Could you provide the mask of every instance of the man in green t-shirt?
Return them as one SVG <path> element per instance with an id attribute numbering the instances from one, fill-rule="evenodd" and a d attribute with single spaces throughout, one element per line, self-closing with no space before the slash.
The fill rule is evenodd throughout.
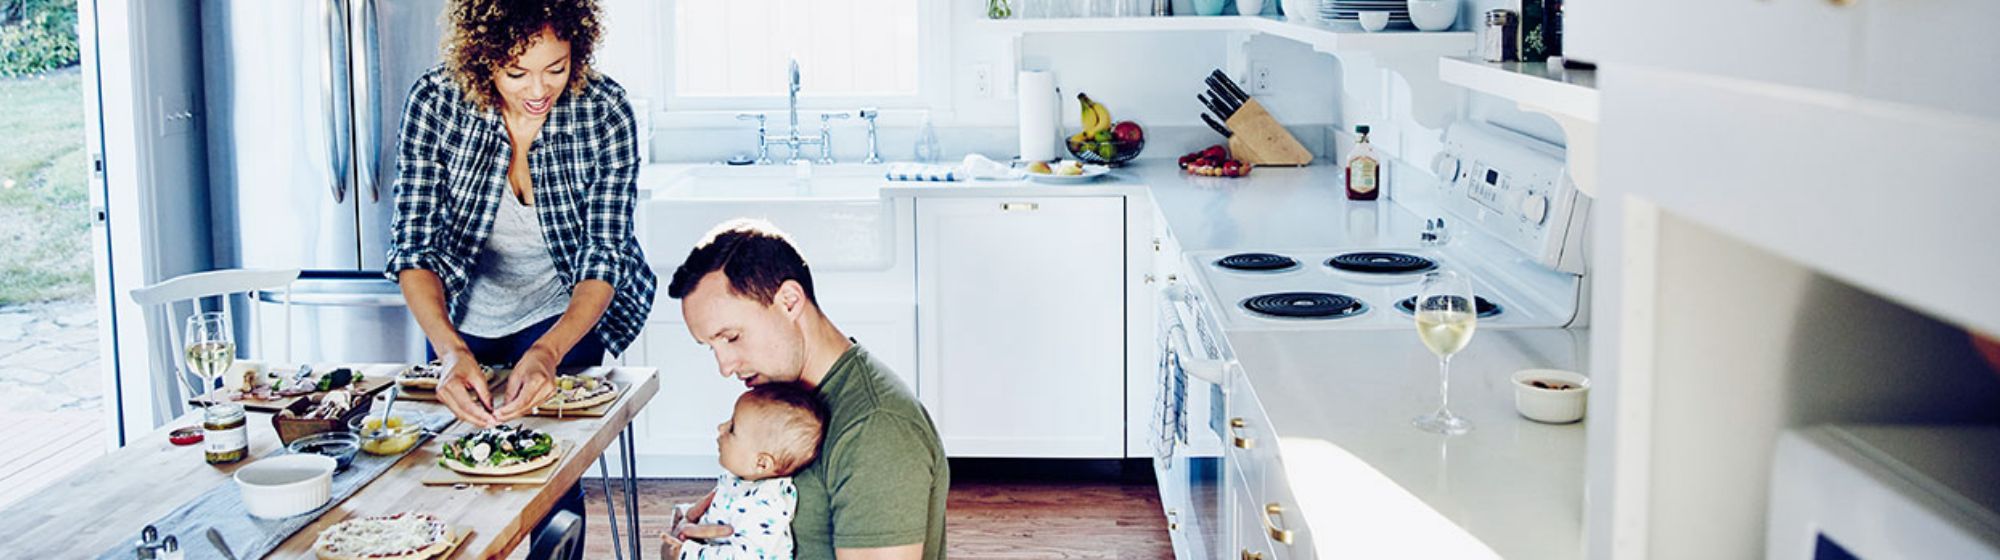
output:
<path id="1" fill-rule="evenodd" d="M 943 559 L 945 512 L 950 470 L 933 423 L 912 392 L 887 367 L 838 330 L 817 306 L 809 268 L 788 238 L 768 224 L 749 220 L 722 223 L 697 245 L 673 275 L 667 295 L 682 300 L 682 314 L 694 339 L 712 349 L 722 375 L 739 377 L 748 385 L 795 382 L 813 388 L 830 412 L 818 460 L 793 476 L 799 499 L 792 525 L 797 559 Z"/>

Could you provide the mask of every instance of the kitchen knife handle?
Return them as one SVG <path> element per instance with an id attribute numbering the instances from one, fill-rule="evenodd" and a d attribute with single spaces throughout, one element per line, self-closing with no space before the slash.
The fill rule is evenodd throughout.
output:
<path id="1" fill-rule="evenodd" d="M 1211 115 L 1204 113 L 1200 115 L 1201 119 L 1214 130 L 1226 138 L 1233 137 L 1233 131 L 1215 120 Z"/>
<path id="2" fill-rule="evenodd" d="M 1227 74 L 1223 73 L 1220 69 L 1212 70 L 1211 76 L 1220 81 L 1223 85 L 1235 99 L 1238 105 L 1245 103 L 1251 98 Z"/>

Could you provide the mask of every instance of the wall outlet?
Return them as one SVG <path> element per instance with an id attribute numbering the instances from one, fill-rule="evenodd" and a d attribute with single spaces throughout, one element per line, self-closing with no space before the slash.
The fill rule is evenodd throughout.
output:
<path id="1" fill-rule="evenodd" d="M 980 62 L 971 66 L 972 78 L 972 88 L 976 97 L 983 98 L 994 98 L 995 83 L 993 65 L 987 62 Z"/>
<path id="2" fill-rule="evenodd" d="M 1256 94 L 1268 94 L 1271 89 L 1271 70 L 1270 65 L 1261 63 L 1251 63 L 1249 71 L 1251 86 L 1251 93 Z"/>

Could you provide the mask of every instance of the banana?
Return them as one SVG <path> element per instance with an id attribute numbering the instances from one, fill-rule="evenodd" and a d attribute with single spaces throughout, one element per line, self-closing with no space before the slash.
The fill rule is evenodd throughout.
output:
<path id="1" fill-rule="evenodd" d="M 1092 104 L 1097 117 L 1096 120 L 1099 126 L 1092 134 L 1108 130 L 1113 126 L 1114 122 L 1109 112 L 1107 107 L 1100 103 L 1094 102 Z"/>
<path id="2" fill-rule="evenodd" d="M 1099 120 L 1100 115 L 1093 109 L 1094 102 L 1088 98 L 1086 94 L 1079 92 L 1077 96 L 1081 113 L 1080 117 L 1084 136 L 1094 136 L 1099 129 L 1110 126 Z"/>

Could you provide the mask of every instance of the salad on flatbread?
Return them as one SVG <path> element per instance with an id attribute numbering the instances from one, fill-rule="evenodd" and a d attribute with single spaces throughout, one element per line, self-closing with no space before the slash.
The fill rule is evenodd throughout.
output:
<path id="1" fill-rule="evenodd" d="M 463 474 L 493 476 L 517 474 L 534 470 L 553 463 L 559 458 L 556 441 L 551 435 L 523 427 L 499 425 L 462 436 L 444 446 L 440 459 L 440 465 Z"/>
<path id="2" fill-rule="evenodd" d="M 586 409 L 616 400 L 618 393 L 618 386 L 609 380 L 583 375 L 563 375 L 558 377 L 556 384 L 558 391 L 538 407 L 541 409 L 561 411 Z"/>
<path id="3" fill-rule="evenodd" d="M 427 513 L 404 512 L 388 515 L 348 519 L 325 529 L 320 532 L 313 546 L 314 554 L 321 560 L 416 560 L 430 558 L 450 548 L 451 539 L 444 523 Z"/>

